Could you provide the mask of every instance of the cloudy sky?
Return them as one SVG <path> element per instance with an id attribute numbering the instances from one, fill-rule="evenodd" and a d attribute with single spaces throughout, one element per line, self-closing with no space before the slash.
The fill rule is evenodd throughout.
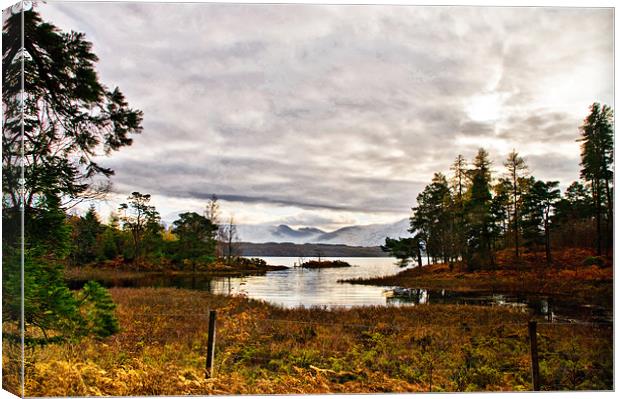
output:
<path id="1" fill-rule="evenodd" d="M 169 223 L 179 211 L 200 211 L 213 192 L 221 198 L 224 215 L 233 214 L 239 223 L 283 223 L 332 229 L 352 224 L 387 223 L 408 217 L 416 196 L 437 170 L 448 174 L 450 164 L 459 152 L 470 160 L 481 145 L 490 152 L 498 175 L 503 172 L 502 161 L 513 147 L 525 157 L 533 176 L 560 181 L 564 187 L 579 176 L 578 128 L 594 100 L 613 106 L 613 13 L 612 9 L 464 7 L 96 3 L 40 3 L 41 15 L 61 28 L 85 32 L 100 59 L 98 70 L 102 81 L 109 86 L 119 86 L 132 106 L 144 111 L 144 130 L 131 145 L 101 162 L 116 171 L 109 203 L 97 205 L 104 214 L 134 191 L 153 194 L 154 203 Z"/>

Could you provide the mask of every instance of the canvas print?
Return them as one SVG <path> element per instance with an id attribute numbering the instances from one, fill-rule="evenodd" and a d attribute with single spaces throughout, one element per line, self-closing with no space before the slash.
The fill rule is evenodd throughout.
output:
<path id="1" fill-rule="evenodd" d="M 15 395 L 33 397 L 436 392 L 613 391 L 614 12 L 612 8 L 105 2 L 21 1 L 2 10 L 2 388 Z"/>

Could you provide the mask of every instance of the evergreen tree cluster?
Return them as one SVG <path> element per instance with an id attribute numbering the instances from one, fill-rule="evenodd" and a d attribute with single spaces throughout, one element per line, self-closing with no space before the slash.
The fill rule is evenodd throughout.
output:
<path id="1" fill-rule="evenodd" d="M 495 252 L 504 249 L 514 250 L 515 266 L 519 266 L 519 260 L 523 250 L 544 252 L 547 265 L 552 265 L 552 247 L 594 247 L 599 255 L 611 252 L 613 241 L 613 113 L 609 107 L 594 103 L 581 128 L 581 181 L 574 181 L 561 196 L 558 181 L 542 181 L 529 174 L 525 160 L 514 150 L 505 159 L 503 173 L 494 176 L 488 152 L 481 147 L 469 166 L 463 155 L 458 155 L 451 168 L 452 175 L 448 178 L 441 173 L 435 173 L 432 180 L 417 197 L 417 204 L 410 219 L 412 237 L 397 239 L 387 238 L 383 248 L 406 265 L 408 259 L 418 259 L 418 251 L 424 251 L 429 263 L 441 261 L 447 263 L 463 262 L 469 271 L 496 268 Z"/>
<path id="2" fill-rule="evenodd" d="M 23 339 L 27 343 L 45 343 L 53 340 L 76 339 L 87 334 L 106 336 L 118 331 L 119 326 L 114 314 L 115 305 L 106 289 L 91 281 L 79 292 L 70 291 L 64 281 L 64 266 L 73 252 L 71 236 L 85 233 L 77 254 L 85 256 L 98 235 L 90 228 L 97 221 L 84 218 L 74 230 L 67 222 L 66 210 L 80 201 L 99 197 L 106 189 L 113 171 L 98 164 L 94 159 L 100 155 L 108 155 L 132 143 L 131 135 L 141 132 L 142 112 L 131 108 L 118 88 L 108 88 L 100 82 L 95 69 L 97 58 L 83 33 L 64 32 L 42 19 L 34 9 L 14 11 L 4 22 L 2 51 L 3 89 L 2 161 L 3 293 L 3 322 L 19 327 L 5 332 L 8 339 Z"/>
<path id="3" fill-rule="evenodd" d="M 216 260 L 216 250 L 219 227 L 214 221 L 208 218 L 207 210 L 204 215 L 193 212 L 182 213 L 167 229 L 162 223 L 158 212 L 154 206 L 150 204 L 151 195 L 134 192 L 128 198 L 128 202 L 120 205 L 118 213 L 112 213 L 107 224 L 102 223 L 93 205 L 83 216 L 70 215 L 65 218 L 70 237 L 68 265 L 79 267 L 90 264 L 97 266 L 106 265 L 112 267 L 127 266 L 137 269 L 174 269 L 188 271 L 195 271 L 206 268 Z M 206 207 L 210 208 L 218 200 L 215 196 Z"/>

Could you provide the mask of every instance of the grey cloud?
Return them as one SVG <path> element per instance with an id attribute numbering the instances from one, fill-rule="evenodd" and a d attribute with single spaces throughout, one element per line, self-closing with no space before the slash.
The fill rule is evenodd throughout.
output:
<path id="1" fill-rule="evenodd" d="M 550 144 L 564 142 L 569 142 L 577 140 L 579 136 L 579 128 L 581 121 L 579 117 L 560 112 L 546 112 L 543 110 L 535 110 L 532 115 L 519 117 L 514 116 L 506 119 L 506 127 L 500 130 L 497 136 L 511 140 L 530 140 Z"/>
<path id="2" fill-rule="evenodd" d="M 253 203 L 285 205 L 291 205 L 306 209 L 317 209 L 340 210 L 351 210 L 350 208 L 342 206 L 341 207 L 328 204 L 312 203 L 307 202 L 283 199 L 278 198 L 272 194 L 271 195 L 262 197 L 258 196 L 234 195 L 224 193 L 217 196 L 222 200 L 227 201 L 247 203 Z M 195 192 L 188 192 L 188 197 L 195 198 L 209 199 L 212 196 L 207 193 Z"/>
<path id="3" fill-rule="evenodd" d="M 306 209 L 348 210 L 369 213 L 402 211 L 407 216 L 416 196 L 435 171 L 446 171 L 458 153 L 470 157 L 490 139 L 503 140 L 515 149 L 535 145 L 552 155 L 529 156 L 533 173 L 568 180 L 578 178 L 577 154 L 558 154 L 556 148 L 574 142 L 578 127 L 592 101 L 613 101 L 613 11 L 595 9 L 270 5 L 208 4 L 60 3 L 40 4 L 41 14 L 63 28 L 85 32 L 100 59 L 98 69 L 104 83 L 119 86 L 132 106 L 144 110 L 144 131 L 131 146 L 100 162 L 115 169 L 114 185 L 120 193 L 137 188 L 164 196 L 203 199 L 214 193 L 235 202 L 300 207 Z M 501 115 L 496 120 L 476 121 L 465 109 L 474 97 L 496 92 L 501 98 Z M 466 144 L 456 144 L 463 137 L 470 139 Z M 498 160 L 506 155 L 491 152 Z"/>
<path id="4" fill-rule="evenodd" d="M 334 176 L 334 171 L 327 167 L 314 167 L 301 170 L 295 169 L 294 164 L 262 159 L 245 159 L 226 157 L 212 158 L 206 162 L 185 163 L 173 160 L 174 154 L 169 154 L 170 159 L 164 165 L 157 159 L 129 160 L 110 165 L 118 171 L 114 188 L 115 192 L 124 194 L 136 190 L 157 195 L 208 200 L 213 193 L 223 200 L 239 202 L 291 205 L 306 209 L 320 209 L 358 211 L 391 212 L 407 209 L 414 193 L 418 191 L 423 184 L 419 182 L 395 179 L 387 181 L 378 178 L 360 177 L 348 177 L 340 179 Z M 258 172 L 264 171 L 262 176 L 250 180 L 246 177 Z M 344 184 L 334 185 L 337 180 L 342 180 Z M 164 175 L 168 179 L 160 179 Z"/>
<path id="5" fill-rule="evenodd" d="M 337 225 L 351 225 L 355 223 L 355 220 L 350 218 L 336 217 L 327 217 L 316 213 L 308 212 L 301 212 L 303 213 L 294 216 L 290 216 L 282 219 L 282 223 L 289 225 L 296 226 L 317 226 L 324 225 L 322 226 Z"/>
<path id="6" fill-rule="evenodd" d="M 580 169 L 578 156 L 569 158 L 551 154 L 548 154 L 543 156 L 535 155 L 526 156 L 526 160 L 533 175 L 539 180 L 552 181 L 559 181 L 563 189 L 567 187 L 571 182 L 579 179 L 579 171 Z"/>
<path id="7" fill-rule="evenodd" d="M 468 135 L 468 134 L 475 135 L 488 135 L 493 134 L 494 130 L 494 123 L 481 122 L 469 121 L 464 121 L 460 126 L 460 133 Z"/>

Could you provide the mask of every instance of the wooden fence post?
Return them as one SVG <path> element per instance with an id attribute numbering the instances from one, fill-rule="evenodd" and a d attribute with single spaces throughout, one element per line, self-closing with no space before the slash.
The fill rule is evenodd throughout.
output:
<path id="1" fill-rule="evenodd" d="M 539 368 L 538 356 L 537 343 L 537 322 L 533 320 L 528 323 L 530 341 L 531 365 L 532 377 L 533 391 L 540 391 Z"/>
<path id="2" fill-rule="evenodd" d="M 430 369 L 430 373 L 429 386 L 429 392 L 433 392 L 432 386 L 433 382 L 433 368 L 431 365 Z"/>
<path id="3" fill-rule="evenodd" d="M 209 310 L 209 317 L 208 338 L 207 345 L 206 368 L 206 378 L 210 378 L 213 377 L 214 349 L 215 349 L 215 338 L 216 316 L 216 310 Z"/>

